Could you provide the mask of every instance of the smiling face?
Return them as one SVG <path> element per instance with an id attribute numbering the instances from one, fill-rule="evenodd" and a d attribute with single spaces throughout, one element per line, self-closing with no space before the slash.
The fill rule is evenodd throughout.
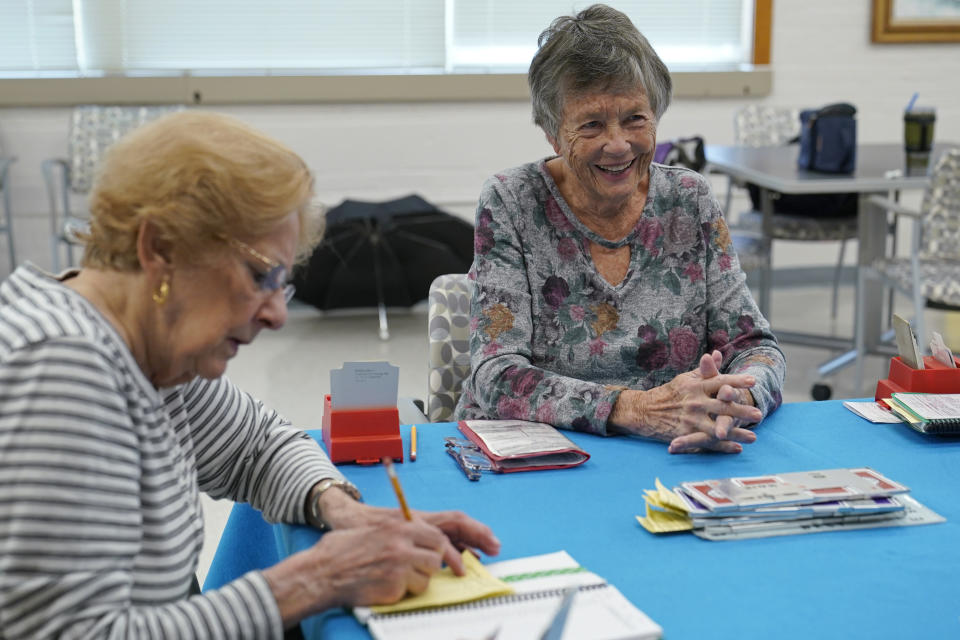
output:
<path id="1" fill-rule="evenodd" d="M 157 387 L 164 387 L 185 382 L 197 376 L 210 379 L 219 377 L 224 373 L 228 360 L 236 355 L 240 346 L 252 342 L 263 328 L 280 329 L 286 321 L 287 310 L 282 287 L 271 291 L 260 286 L 271 267 L 231 243 L 224 243 L 221 252 L 212 265 L 175 268 L 170 279 L 170 297 L 163 306 L 160 321 L 163 334 L 161 345 L 154 353 L 151 380 Z M 299 221 L 296 213 L 292 213 L 268 235 L 244 243 L 272 262 L 285 266 L 289 274 L 294 259 L 299 231 Z"/>
<path id="2" fill-rule="evenodd" d="M 564 105 L 564 113 L 557 138 L 547 137 L 556 153 L 563 158 L 566 174 L 575 179 L 569 183 L 581 204 L 600 210 L 619 208 L 632 197 L 645 190 L 648 178 L 648 170 L 655 151 L 657 122 L 644 91 L 624 93 L 598 93 L 568 96 Z"/>

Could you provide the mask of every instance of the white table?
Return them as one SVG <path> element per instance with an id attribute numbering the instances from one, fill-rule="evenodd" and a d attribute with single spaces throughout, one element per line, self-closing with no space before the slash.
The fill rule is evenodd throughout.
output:
<path id="1" fill-rule="evenodd" d="M 752 147 L 707 145 L 706 154 L 710 169 L 730 176 L 739 181 L 753 183 L 759 187 L 763 217 L 762 234 L 765 250 L 770 251 L 774 193 L 799 194 L 813 194 L 857 192 L 860 196 L 858 227 L 858 266 L 871 264 L 875 259 L 884 255 L 890 227 L 887 220 L 878 216 L 879 212 L 865 203 L 867 197 L 877 194 L 887 195 L 899 191 L 923 189 L 928 181 L 927 175 L 907 175 L 903 144 L 859 144 L 857 150 L 856 171 L 851 174 L 826 174 L 797 169 L 798 146 Z M 824 377 L 855 360 L 855 336 L 849 339 L 833 336 L 776 330 L 777 337 L 781 342 L 848 351 L 820 366 L 819 374 Z M 883 289 L 882 284 L 870 282 L 865 293 L 867 319 L 864 340 L 868 352 L 896 354 L 882 345 Z M 761 284 L 758 301 L 761 311 L 770 319 L 770 279 L 766 278 Z M 931 155 L 930 167 L 946 149 L 957 146 L 951 143 L 936 144 Z"/>

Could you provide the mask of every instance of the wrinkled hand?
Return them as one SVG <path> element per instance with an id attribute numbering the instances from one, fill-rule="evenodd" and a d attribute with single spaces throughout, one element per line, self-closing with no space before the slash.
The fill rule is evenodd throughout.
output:
<path id="1" fill-rule="evenodd" d="M 460 512 L 413 512 L 413 521 L 406 521 L 400 510 L 369 506 L 356 501 L 338 488 L 332 488 L 321 494 L 320 505 L 324 519 L 334 530 L 327 533 L 311 548 L 291 556 L 262 572 L 277 601 L 285 629 L 289 628 L 304 618 L 331 607 L 368 605 L 395 602 L 408 593 L 421 593 L 427 588 L 430 576 L 446 563 L 458 576 L 465 573 L 459 548 L 476 548 L 492 556 L 499 552 L 500 544 L 489 528 Z"/>
<path id="2" fill-rule="evenodd" d="M 426 512 L 414 511 L 414 519 L 420 518 L 441 530 L 446 536 L 448 543 L 444 550 L 443 557 L 444 562 L 459 576 L 466 575 L 460 551 L 467 549 L 478 549 L 488 555 L 497 555 L 500 550 L 500 542 L 489 527 L 458 511 Z"/>
<path id="3" fill-rule="evenodd" d="M 735 388 L 725 383 L 719 388 L 715 397 L 721 401 L 753 406 L 753 397 L 746 388 Z M 729 415 L 718 415 L 716 421 L 716 430 L 715 434 L 718 439 L 726 439 L 729 432 L 732 428 L 755 423 L 762 419 L 762 415 L 758 413 L 756 420 L 745 420 L 741 418 L 734 418 Z M 712 354 L 712 361 L 701 357 L 699 371 L 703 378 L 709 378 L 719 375 L 719 367 L 722 362 L 722 355 L 716 349 Z"/>
<path id="4" fill-rule="evenodd" d="M 373 527 L 360 527 L 329 532 L 315 544 L 316 564 L 336 601 L 335 606 L 354 606 L 396 602 L 407 593 L 420 594 L 427 588 L 430 576 L 441 568 L 444 548 L 449 544 L 442 532 L 427 523 L 414 521 L 392 520 Z"/>
<path id="5" fill-rule="evenodd" d="M 461 512 L 453 511 L 431 512 L 413 511 L 414 520 L 422 522 L 434 527 L 443 536 L 442 559 L 457 575 L 465 575 L 460 551 L 467 548 L 478 549 L 488 555 L 496 555 L 500 549 L 500 543 L 490 528 Z M 357 502 L 338 489 L 334 488 L 325 492 L 321 499 L 321 509 L 327 522 L 336 530 L 371 526 L 375 527 L 387 523 L 403 521 L 403 516 L 401 510 L 370 506 Z"/>
<path id="6" fill-rule="evenodd" d="M 736 426 L 732 421 L 757 422 L 762 417 L 758 409 L 742 402 L 739 392 L 756 384 L 753 376 L 741 374 L 720 374 L 721 353 L 715 351 L 703 356 L 697 369 L 677 376 L 668 383 L 646 391 L 629 390 L 622 392 L 611 417 L 612 423 L 630 432 L 670 442 L 669 452 L 678 453 L 709 449 L 730 453 L 738 453 L 743 450 L 741 443 L 751 443 L 757 438 L 751 431 Z"/>
<path id="7" fill-rule="evenodd" d="M 445 535 L 438 529 L 424 522 L 409 522 L 391 519 L 376 526 L 365 526 L 328 532 L 312 547 L 289 557 L 261 572 L 276 600 L 284 627 L 289 628 L 304 618 L 332 607 L 366 605 L 396 602 L 408 592 L 421 593 L 427 588 L 430 575 L 441 568 Z"/>
<path id="8" fill-rule="evenodd" d="M 711 412 L 715 417 L 712 431 L 701 431 L 679 436 L 671 441 L 669 449 L 671 453 L 691 452 L 706 449 L 735 453 L 742 451 L 742 443 L 753 443 L 757 436 L 751 431 L 741 428 L 741 425 L 758 422 L 762 417 L 760 411 L 752 406 L 752 398 L 748 390 L 755 382 L 752 376 L 741 376 L 721 375 L 718 368 L 722 363 L 722 355 L 716 350 L 711 354 L 706 354 L 701 358 L 698 369 L 691 373 L 705 381 L 720 382 L 720 386 L 711 394 L 715 400 L 726 403 L 726 411 Z M 737 386 L 735 378 L 740 378 L 744 384 Z M 705 392 L 710 393 L 705 386 Z"/>

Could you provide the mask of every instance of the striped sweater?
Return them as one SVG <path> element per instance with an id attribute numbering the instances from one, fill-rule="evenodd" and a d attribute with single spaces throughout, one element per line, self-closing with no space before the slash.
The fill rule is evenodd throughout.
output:
<path id="1" fill-rule="evenodd" d="M 82 297 L 32 265 L 18 268 L 0 287 L 0 638 L 282 638 L 278 607 L 262 574 L 253 571 L 218 590 L 187 597 L 204 535 L 199 493 L 251 503 L 271 521 L 304 522 L 303 505 L 310 487 L 324 477 L 343 478 L 311 439 L 225 379 L 195 380 L 179 387 L 157 390 L 146 379 L 122 339 L 100 313 Z"/>

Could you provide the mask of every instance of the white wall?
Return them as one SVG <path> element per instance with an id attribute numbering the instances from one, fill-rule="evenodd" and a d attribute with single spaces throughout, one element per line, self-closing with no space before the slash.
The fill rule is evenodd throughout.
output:
<path id="1" fill-rule="evenodd" d="M 415 192 L 468 218 L 482 180 L 497 170 L 543 156 L 551 151 L 530 120 L 529 104 L 516 102 L 464 103 L 250 106 L 221 108 L 287 143 L 303 156 L 317 173 L 319 194 L 326 203 L 335 204 L 343 198 L 378 199 Z M 937 106 L 936 140 L 960 142 L 960 44 L 874 45 L 869 41 L 870 3 L 830 0 L 780 1 L 774 6 L 773 47 L 774 89 L 764 102 L 812 107 L 835 101 L 849 101 L 858 107 L 858 135 L 863 142 L 892 142 L 902 138 L 901 111 L 914 90 L 920 92 L 920 104 Z M 18 257 L 49 267 L 48 226 L 40 165 L 42 159 L 65 154 L 68 108 L 9 108 L 0 110 L 0 148 L 19 157 L 11 172 Z M 703 135 L 709 143 L 732 143 L 732 116 L 748 99 L 688 99 L 675 101 L 660 123 L 659 139 L 695 134 Z M 834 246 L 802 246 L 786 243 L 775 251 L 775 265 L 829 264 L 836 257 Z M 0 254 L 0 275 L 6 272 L 5 254 Z"/>

